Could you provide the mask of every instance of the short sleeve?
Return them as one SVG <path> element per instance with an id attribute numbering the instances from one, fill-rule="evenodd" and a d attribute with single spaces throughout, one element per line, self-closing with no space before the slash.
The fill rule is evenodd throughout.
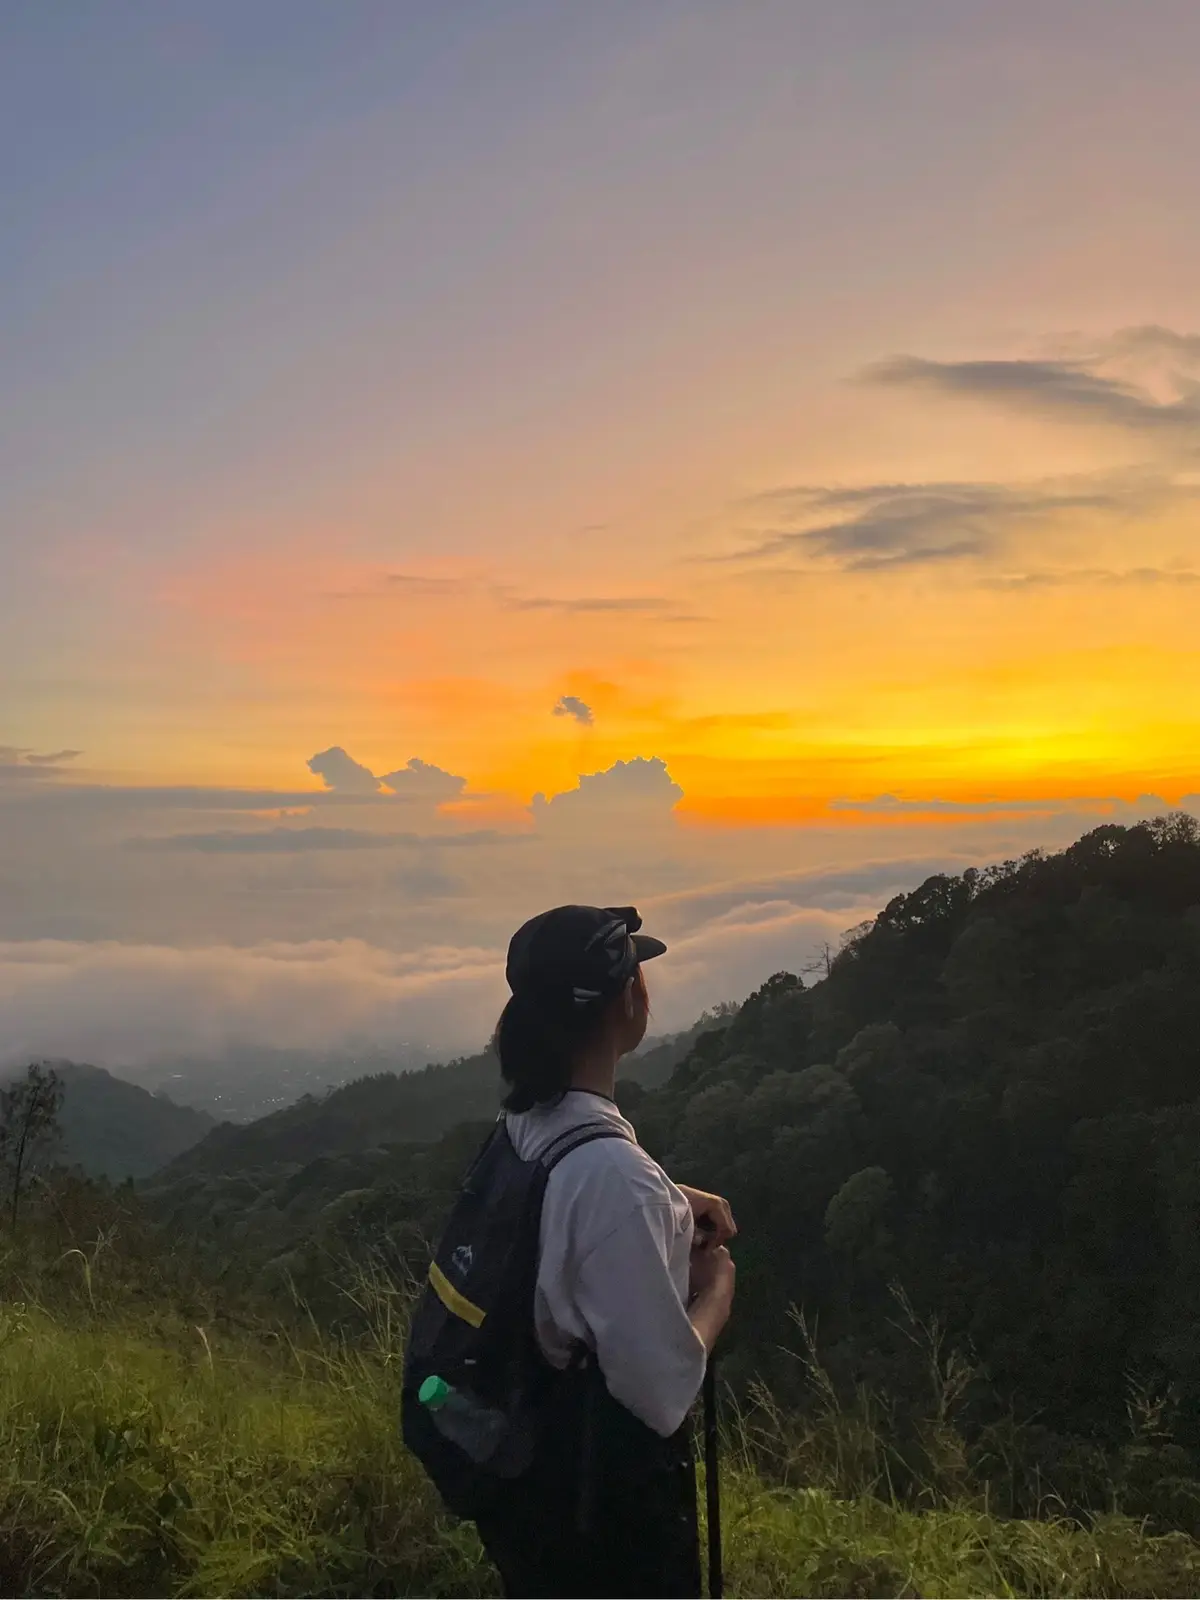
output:
<path id="1" fill-rule="evenodd" d="M 598 1364 L 613 1397 L 660 1435 L 669 1436 L 681 1426 L 702 1384 L 707 1357 L 704 1344 L 693 1327 L 672 1280 L 668 1263 L 675 1219 L 670 1204 L 638 1206 L 580 1262 L 575 1301 L 593 1337 Z"/>

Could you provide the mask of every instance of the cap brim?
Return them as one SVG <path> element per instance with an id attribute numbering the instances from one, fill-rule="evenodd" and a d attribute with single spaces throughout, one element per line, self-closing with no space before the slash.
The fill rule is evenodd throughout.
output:
<path id="1" fill-rule="evenodd" d="M 655 958 L 666 953 L 667 947 L 663 942 L 647 935 L 633 934 L 631 939 L 639 964 Z"/>

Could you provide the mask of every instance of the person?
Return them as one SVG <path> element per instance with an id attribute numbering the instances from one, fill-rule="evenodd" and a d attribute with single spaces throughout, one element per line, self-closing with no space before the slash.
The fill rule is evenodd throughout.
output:
<path id="1" fill-rule="evenodd" d="M 519 928 L 509 947 L 507 977 L 511 992 L 494 1041 L 507 1091 L 504 1114 L 510 1139 L 522 1160 L 534 1160 L 572 1129 L 609 1124 L 624 1137 L 592 1138 L 551 1169 L 544 1193 L 533 1309 L 538 1349 L 563 1376 L 558 1414 L 526 1478 L 477 1524 L 482 1542 L 510 1596 L 693 1596 L 701 1594 L 696 1492 L 688 1416 L 702 1383 L 708 1358 L 731 1312 L 736 1271 L 727 1246 L 737 1229 L 723 1198 L 675 1184 L 642 1147 L 613 1099 L 618 1062 L 643 1042 L 650 1006 L 642 964 L 665 953 L 663 942 L 644 936 L 636 909 L 569 906 L 548 911 Z"/>

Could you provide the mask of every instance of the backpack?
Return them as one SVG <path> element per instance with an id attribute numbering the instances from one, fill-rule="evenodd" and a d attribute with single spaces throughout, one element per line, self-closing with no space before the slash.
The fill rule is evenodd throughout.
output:
<path id="1" fill-rule="evenodd" d="M 545 1359 L 537 1342 L 533 1314 L 542 1209 L 546 1182 L 559 1161 L 596 1139 L 629 1137 L 612 1124 L 578 1126 L 564 1132 L 533 1160 L 519 1158 L 501 1117 L 468 1171 L 414 1310 L 404 1364 L 401 1423 L 404 1442 L 421 1463 L 448 1509 L 457 1516 L 477 1520 L 530 1469 L 546 1428 L 554 1426 L 554 1390 L 564 1376 Z M 419 1397 L 436 1377 L 451 1387 L 460 1417 L 486 1441 L 486 1448 L 469 1453 Z"/>

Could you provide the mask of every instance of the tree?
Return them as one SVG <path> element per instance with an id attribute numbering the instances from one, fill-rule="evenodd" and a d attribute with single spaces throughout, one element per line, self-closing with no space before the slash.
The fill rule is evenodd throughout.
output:
<path id="1" fill-rule="evenodd" d="M 860 1170 L 847 1180 L 829 1202 L 825 1215 L 825 1231 L 827 1244 L 831 1250 L 853 1256 L 859 1254 L 871 1245 L 885 1242 L 885 1219 L 895 1197 L 892 1181 L 886 1170 L 877 1165 Z"/>
<path id="2" fill-rule="evenodd" d="M 31 1063 L 24 1077 L 0 1091 L 0 1163 L 9 1200 L 11 1226 L 15 1231 L 23 1184 L 61 1137 L 59 1118 L 63 1096 L 63 1085 L 57 1073 L 43 1064 Z"/>

